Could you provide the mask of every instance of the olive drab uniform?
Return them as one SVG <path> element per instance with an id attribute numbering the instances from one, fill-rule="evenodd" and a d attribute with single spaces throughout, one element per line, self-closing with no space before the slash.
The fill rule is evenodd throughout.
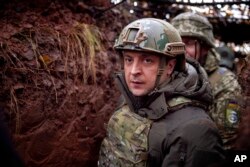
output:
<path id="1" fill-rule="evenodd" d="M 204 67 L 208 73 L 209 80 L 212 86 L 212 90 L 214 95 L 214 99 L 215 103 L 212 106 L 209 113 L 213 119 L 216 123 L 220 131 L 223 141 L 225 149 L 233 149 L 233 145 L 235 140 L 237 136 L 237 131 L 239 124 L 241 114 L 240 113 L 240 103 L 239 99 L 242 92 L 241 87 L 235 74 L 227 68 L 218 66 L 218 60 L 219 54 L 213 49 L 209 51 L 206 63 Z"/>
<path id="2" fill-rule="evenodd" d="M 218 127 L 226 150 L 232 148 L 233 142 L 235 138 L 238 125 L 240 120 L 240 116 L 239 105 L 237 101 L 238 96 L 240 96 L 241 92 L 241 88 L 238 82 L 235 74 L 229 70 L 223 67 L 219 67 L 220 56 L 215 50 L 213 28 L 207 18 L 196 13 L 192 12 L 186 12 L 178 15 L 172 19 L 172 24 L 179 32 L 182 37 L 186 37 L 197 38 L 211 48 L 208 53 L 205 62 L 201 61 L 201 64 L 207 72 L 210 83 L 211 82 L 214 99 L 214 102 L 209 112 L 213 120 L 214 120 Z"/>
<path id="3" fill-rule="evenodd" d="M 211 103 L 212 99 L 209 85 L 206 79 L 206 75 L 200 67 L 197 71 L 198 64 L 188 65 L 188 73 L 179 75 L 177 73 L 170 82 L 162 85 L 160 89 L 150 96 L 144 97 L 141 99 L 133 99 L 126 86 L 123 73 L 116 73 L 116 79 L 119 87 L 123 95 L 123 101 L 111 118 L 107 127 L 107 135 L 101 146 L 100 155 L 98 163 L 98 167 L 142 167 L 179 166 L 192 167 L 205 166 L 219 161 L 223 159 L 223 151 L 219 134 L 214 123 L 205 111 L 206 106 Z M 142 101 L 146 101 L 148 105 L 137 106 Z"/>

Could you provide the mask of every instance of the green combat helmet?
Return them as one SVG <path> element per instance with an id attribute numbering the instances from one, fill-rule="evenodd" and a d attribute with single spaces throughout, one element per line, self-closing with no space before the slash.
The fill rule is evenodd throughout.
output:
<path id="1" fill-rule="evenodd" d="M 215 47 L 214 44 L 213 28 L 211 24 L 209 22 L 207 18 L 195 13 L 190 12 L 186 12 L 181 14 L 180 14 L 174 18 L 171 22 L 174 27 L 178 30 L 181 36 L 185 36 L 194 37 L 198 38 L 203 41 L 209 46 L 211 47 Z"/>
<path id="2" fill-rule="evenodd" d="M 184 57 L 185 50 L 185 46 L 181 39 L 180 35 L 176 29 L 172 25 L 167 22 L 163 20 L 152 18 L 144 18 L 135 21 L 126 26 L 122 31 L 114 46 L 114 49 L 119 52 L 123 50 L 129 50 L 145 52 L 150 52 L 162 55 L 161 58 L 162 58 L 161 62 L 164 62 L 163 59 L 167 59 L 176 58 L 177 62 L 176 66 L 178 71 L 185 71 L 185 55 Z M 160 68 L 161 70 L 165 64 L 161 63 Z"/>

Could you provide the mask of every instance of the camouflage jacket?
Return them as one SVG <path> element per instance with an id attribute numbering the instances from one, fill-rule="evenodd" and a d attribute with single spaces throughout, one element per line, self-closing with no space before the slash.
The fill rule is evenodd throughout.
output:
<path id="1" fill-rule="evenodd" d="M 213 120 L 214 120 L 218 127 L 223 140 L 224 148 L 227 149 L 232 149 L 235 140 L 237 136 L 236 134 L 240 119 L 240 115 L 239 98 L 241 94 L 241 87 L 237 79 L 237 75 L 228 69 L 224 67 L 218 67 L 218 61 L 219 55 L 214 49 L 209 52 L 207 61 L 206 62 L 205 68 L 208 74 L 209 80 L 211 84 L 214 97 L 214 102 L 209 112 Z"/>
<path id="2" fill-rule="evenodd" d="M 146 97 L 134 97 L 128 90 L 122 72 L 116 75 L 119 87 L 123 95 L 122 102 L 115 113 L 112 116 L 107 126 L 107 135 L 103 141 L 101 146 L 98 167 L 153 167 L 178 166 L 193 167 L 208 166 L 222 160 L 224 156 L 222 146 L 221 139 L 215 124 L 207 114 L 204 109 L 212 100 L 211 92 L 206 75 L 201 69 L 197 69 L 198 63 L 192 65 L 187 65 L 188 72 L 184 74 L 176 73 L 169 82 L 163 84 L 151 94 Z"/>

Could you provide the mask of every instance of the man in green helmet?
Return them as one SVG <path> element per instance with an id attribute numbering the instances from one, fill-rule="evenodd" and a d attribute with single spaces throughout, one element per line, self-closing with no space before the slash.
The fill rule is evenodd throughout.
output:
<path id="1" fill-rule="evenodd" d="M 211 116 L 217 125 L 220 131 L 223 141 L 224 147 L 226 150 L 233 149 L 235 140 L 237 136 L 237 130 L 239 123 L 240 119 L 240 115 L 238 98 L 241 93 L 241 87 L 234 72 L 223 66 L 219 66 L 220 56 L 218 52 L 216 52 L 214 44 L 213 27 L 209 22 L 207 18 L 199 14 L 190 12 L 185 12 L 187 13 L 182 13 L 173 18 L 171 22 L 174 27 L 178 30 L 186 47 L 186 55 L 195 59 L 203 66 L 206 71 L 208 75 L 209 80 L 211 84 L 214 97 L 214 102 L 209 112 Z"/>
<path id="2" fill-rule="evenodd" d="M 206 112 L 207 107 L 212 101 L 212 95 L 206 75 L 199 64 L 194 61 L 185 58 L 185 48 L 180 36 L 176 29 L 167 22 L 159 19 L 149 18 L 145 18 L 134 21 L 126 26 L 122 31 L 113 48 L 119 53 L 122 64 L 122 70 L 115 74 L 115 78 L 122 94 L 121 101 L 116 111 L 111 117 L 107 126 L 107 133 L 101 145 L 98 164 L 99 167 L 164 167 L 172 166 L 201 167 L 211 166 L 220 163 L 224 158 L 222 143 L 218 130 L 213 122 Z"/>

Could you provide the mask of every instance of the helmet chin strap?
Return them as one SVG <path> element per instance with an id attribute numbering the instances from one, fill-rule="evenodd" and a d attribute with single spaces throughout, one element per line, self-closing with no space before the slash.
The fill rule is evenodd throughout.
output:
<path id="1" fill-rule="evenodd" d="M 195 46 L 195 60 L 197 60 L 202 66 L 201 62 L 202 64 L 201 59 L 201 55 L 197 55 L 200 54 L 201 54 L 201 48 L 202 50 L 201 45 L 196 39 Z M 198 51 L 199 49 L 199 53 Z M 199 45 L 198 46 L 198 44 L 199 44 Z M 199 56 L 199 57 L 198 58 L 198 56 Z"/>
<path id="2" fill-rule="evenodd" d="M 199 59 L 197 59 L 198 55 L 198 43 L 196 39 L 195 42 L 195 61 L 196 59 L 199 63 Z"/>
<path id="3" fill-rule="evenodd" d="M 166 63 L 166 56 L 161 56 L 160 59 L 160 63 L 158 68 L 158 72 L 156 78 L 155 84 L 154 88 L 157 89 L 158 89 L 158 87 L 160 84 L 160 79 L 165 69 Z"/>

